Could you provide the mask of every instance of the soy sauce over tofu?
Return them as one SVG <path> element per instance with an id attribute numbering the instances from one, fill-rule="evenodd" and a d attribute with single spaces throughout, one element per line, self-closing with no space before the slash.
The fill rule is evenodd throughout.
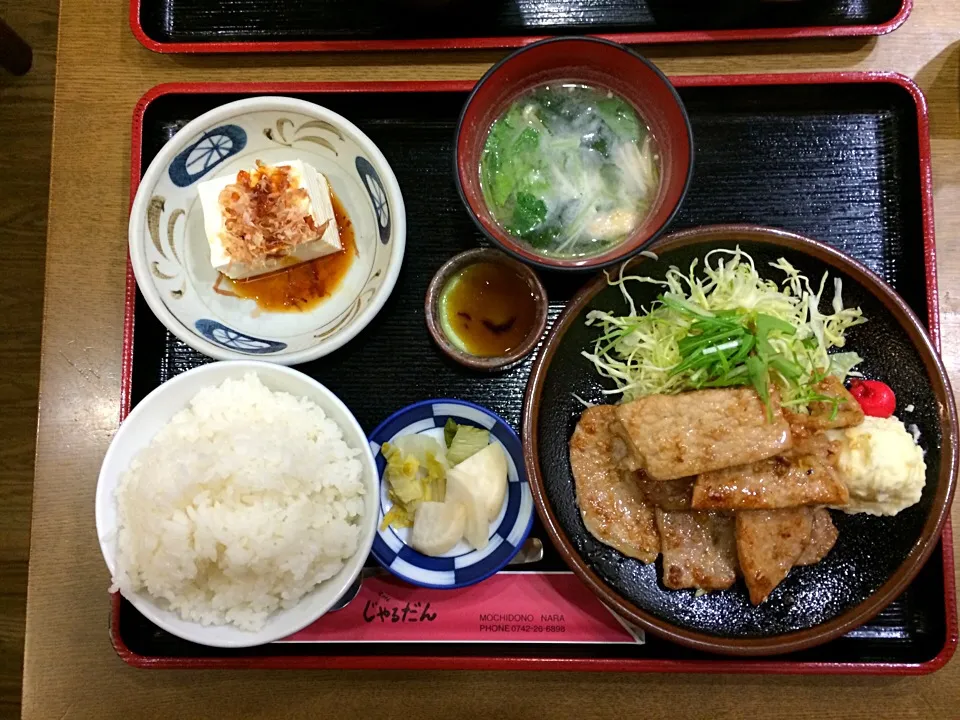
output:
<path id="1" fill-rule="evenodd" d="M 651 395 L 617 407 L 618 434 L 625 441 L 637 464 L 652 480 L 670 480 L 763 460 L 789 449 L 792 443 L 790 429 L 777 402 L 771 402 L 772 410 L 769 414 L 766 406 L 753 389 L 738 388 L 695 391 L 674 396 Z"/>

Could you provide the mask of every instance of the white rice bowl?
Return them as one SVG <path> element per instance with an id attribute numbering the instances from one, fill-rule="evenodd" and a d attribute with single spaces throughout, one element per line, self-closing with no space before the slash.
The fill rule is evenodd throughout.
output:
<path id="1" fill-rule="evenodd" d="M 190 372 L 211 374 L 219 366 L 227 366 L 226 377 L 212 378 L 184 398 L 157 426 L 124 461 L 110 457 L 127 426 L 150 400 L 186 376 L 177 377 L 146 398 L 124 424 L 105 460 L 98 489 L 97 517 L 104 554 L 113 576 L 113 591 L 118 590 L 152 620 L 181 637 L 207 644 L 238 647 L 284 637 L 322 615 L 359 573 L 372 541 L 376 518 L 372 457 L 359 426 L 342 404 L 319 384 L 293 370 L 270 365 L 267 374 L 281 375 L 281 387 L 297 376 L 328 393 L 350 421 L 332 418 L 310 397 L 271 390 L 256 373 L 233 366 L 259 366 L 263 363 L 219 363 Z M 202 637 L 182 631 L 193 625 Z M 207 629 L 215 633 L 212 642 L 202 636 Z"/>

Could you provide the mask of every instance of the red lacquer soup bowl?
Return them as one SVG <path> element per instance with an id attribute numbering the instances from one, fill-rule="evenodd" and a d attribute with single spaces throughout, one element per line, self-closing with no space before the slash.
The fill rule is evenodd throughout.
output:
<path id="1" fill-rule="evenodd" d="M 674 87 L 659 69 L 647 60 L 618 44 L 594 38 L 559 38 L 532 44 L 512 54 L 491 68 L 476 85 L 463 110 L 458 126 L 455 149 L 455 166 L 458 188 L 466 208 L 485 235 L 503 250 L 523 261 L 546 269 L 577 270 L 597 269 L 635 255 L 659 236 L 674 217 L 687 191 L 693 169 L 693 142 L 690 122 L 682 102 Z M 490 128 L 518 97 L 538 86 L 559 83 L 576 83 L 610 90 L 632 105 L 649 128 L 658 150 L 660 178 L 659 187 L 643 220 L 623 241 L 598 254 L 581 257 L 558 257 L 539 253 L 523 240 L 514 237 L 498 224 L 487 205 L 481 184 L 480 162 Z"/>

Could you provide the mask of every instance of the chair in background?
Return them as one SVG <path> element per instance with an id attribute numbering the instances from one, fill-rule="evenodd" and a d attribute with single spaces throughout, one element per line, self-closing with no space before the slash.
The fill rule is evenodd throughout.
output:
<path id="1" fill-rule="evenodd" d="M 29 45 L 12 30 L 7 24 L 0 20 L 0 66 L 15 75 L 22 75 L 28 72 L 32 63 L 32 51 Z"/>

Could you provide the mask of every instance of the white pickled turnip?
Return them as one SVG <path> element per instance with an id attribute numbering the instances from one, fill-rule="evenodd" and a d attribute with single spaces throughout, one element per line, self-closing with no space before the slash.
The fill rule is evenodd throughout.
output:
<path id="1" fill-rule="evenodd" d="M 492 443 L 448 471 L 448 493 L 450 477 L 457 476 L 460 481 L 467 486 L 480 503 L 488 523 L 493 521 L 499 513 L 505 500 L 507 488 L 507 461 L 502 447 L 496 443 Z"/>
<path id="2" fill-rule="evenodd" d="M 447 472 L 447 501 L 460 503 L 464 507 L 466 516 L 463 534 L 468 543 L 477 550 L 482 549 L 486 546 L 489 540 L 489 524 L 482 499 L 473 491 L 471 475 L 459 473 L 452 469 Z"/>
<path id="3" fill-rule="evenodd" d="M 464 535 L 467 516 L 467 511 L 462 503 L 453 501 L 443 502 L 422 502 L 417 509 L 409 542 L 413 548 L 426 555 L 438 556 L 450 551 Z"/>

